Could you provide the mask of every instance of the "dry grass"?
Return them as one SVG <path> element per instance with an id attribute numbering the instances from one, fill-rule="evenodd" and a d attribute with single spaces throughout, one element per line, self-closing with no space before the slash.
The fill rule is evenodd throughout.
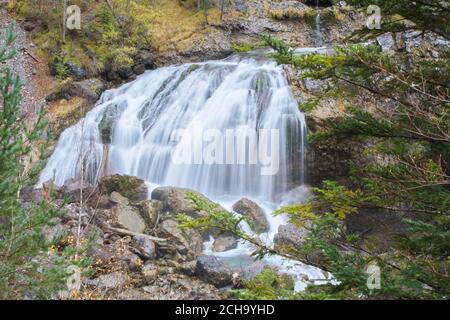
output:
<path id="1" fill-rule="evenodd" d="M 308 19 L 311 15 L 315 15 L 315 11 L 314 9 L 306 8 L 272 8 L 268 10 L 269 14 L 273 19 L 280 20 L 304 20 Z"/>
<path id="2" fill-rule="evenodd" d="M 198 11 L 190 6 L 180 5 L 178 0 L 167 0 L 155 3 L 154 8 L 157 14 L 154 22 L 150 26 L 152 41 L 152 46 L 160 52 L 166 52 L 171 50 L 175 50 L 181 52 L 185 51 L 191 48 L 207 34 L 211 31 L 211 26 L 206 24 L 204 13 Z M 211 25 L 220 24 L 220 14 L 217 9 L 213 8 L 208 11 L 208 20 Z"/>

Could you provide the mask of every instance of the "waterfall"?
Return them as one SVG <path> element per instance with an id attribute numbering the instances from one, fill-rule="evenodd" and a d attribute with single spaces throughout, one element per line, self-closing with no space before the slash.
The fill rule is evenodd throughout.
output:
<path id="1" fill-rule="evenodd" d="M 316 45 L 320 47 L 321 45 L 322 47 L 324 43 L 323 39 L 323 36 L 321 28 L 321 13 L 319 5 L 319 0 L 316 0 L 316 10 L 317 12 L 315 20 L 315 31 L 317 39 L 317 41 Z"/>
<path id="2" fill-rule="evenodd" d="M 50 180 L 59 186 L 79 180 L 82 166 L 85 180 L 95 184 L 103 174 L 119 173 L 141 177 L 152 187 L 157 185 L 183 187 L 201 192 L 231 212 L 233 203 L 243 197 L 248 197 L 257 202 L 264 210 L 271 230 L 259 235 L 260 240 L 270 246 L 281 224 L 287 223 L 287 218 L 270 214 L 280 205 L 294 199 L 298 202 L 309 193 L 304 185 L 305 173 L 306 123 L 286 79 L 283 68 L 267 58 L 267 52 L 262 51 L 232 56 L 224 60 L 165 67 L 145 73 L 132 82 L 105 92 L 92 110 L 78 123 L 63 132 L 54 151 L 40 177 L 40 184 Z M 265 263 L 293 276 L 298 290 L 304 289 L 306 285 L 304 278 L 317 279 L 324 277 L 321 270 L 301 263 L 276 256 L 269 256 L 264 259 Z M 255 250 L 249 243 L 239 243 L 238 247 L 229 251 L 216 253 L 211 251 L 212 240 L 205 243 L 204 251 L 208 254 L 214 254 L 228 263 L 251 264 L 250 254 Z M 316 48 L 304 48 L 295 52 L 301 54 L 316 52 Z M 252 231 L 243 221 L 241 226 L 248 232 Z M 239 151 L 243 156 L 241 162 L 236 161 Z M 235 141 L 239 141 L 237 151 L 232 147 Z"/>
<path id="3" fill-rule="evenodd" d="M 80 164 L 82 158 L 86 182 L 96 183 L 105 169 L 108 174 L 118 173 L 137 176 L 152 184 L 191 188 L 212 197 L 221 195 L 257 197 L 272 201 L 278 201 L 284 193 L 304 183 L 304 159 L 306 140 L 306 128 L 305 117 L 298 109 L 298 105 L 288 84 L 282 68 L 264 56 L 253 54 L 235 55 L 223 60 L 166 67 L 144 73 L 132 82 L 105 92 L 94 108 L 78 123 L 63 132 L 54 152 L 40 176 L 40 184 L 52 179 L 58 186 L 80 179 Z M 232 142 L 241 141 L 247 149 L 242 162 L 236 161 L 236 150 L 230 149 L 228 133 L 234 134 Z M 184 150 L 190 150 L 193 157 L 184 155 L 186 162 L 174 161 L 174 154 L 178 154 Z M 212 150 L 212 161 L 203 161 L 200 156 Z M 264 169 L 273 168 L 271 174 L 263 174 Z M 209 138 L 205 138 L 205 132 L 209 132 Z M 109 154 L 106 160 L 103 154 Z M 261 158 L 265 153 L 264 162 Z"/>

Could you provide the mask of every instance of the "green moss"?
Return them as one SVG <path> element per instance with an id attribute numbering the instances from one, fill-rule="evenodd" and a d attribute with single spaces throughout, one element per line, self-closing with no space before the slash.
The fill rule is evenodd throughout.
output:
<path id="1" fill-rule="evenodd" d="M 204 13 L 197 10 L 196 0 L 180 1 L 176 0 L 164 1 L 136 0 L 112 0 L 114 11 L 113 13 L 105 1 L 89 0 L 74 0 L 73 2 L 82 8 L 82 31 L 67 31 L 65 44 L 62 40 L 61 24 L 62 8 L 60 0 L 17 0 L 9 3 L 9 9 L 17 15 L 24 17 L 37 18 L 45 22 L 48 27 L 42 28 L 38 26 L 33 32 L 33 40 L 37 46 L 39 55 L 43 60 L 52 61 L 56 55 L 66 62 L 70 61 L 94 73 L 103 69 L 106 64 L 112 64 L 114 68 L 118 69 L 132 65 L 135 52 L 141 49 L 152 49 L 162 52 L 170 50 L 176 50 L 182 52 L 188 51 L 205 39 L 213 27 L 205 25 Z M 214 25 L 220 24 L 220 13 L 216 8 L 208 9 L 208 21 Z"/>
<path id="2" fill-rule="evenodd" d="M 66 66 L 65 65 L 63 60 L 58 60 L 56 64 L 56 75 L 58 79 L 63 80 L 67 78 L 70 74 L 70 72 Z"/>
<path id="3" fill-rule="evenodd" d="M 311 8 L 309 9 L 308 9 L 305 15 L 304 20 L 310 27 L 315 27 L 316 24 L 317 10 Z"/>
<path id="4" fill-rule="evenodd" d="M 265 42 L 261 41 L 260 42 L 252 43 L 234 43 L 232 46 L 232 48 L 233 52 L 238 53 L 242 53 L 247 52 L 258 49 L 265 48 L 267 47 L 267 44 Z"/>
<path id="5" fill-rule="evenodd" d="M 131 200 L 135 198 L 140 193 L 147 190 L 145 184 L 143 180 L 136 177 L 124 175 L 120 175 L 116 174 L 105 178 L 101 181 L 100 188 L 101 192 L 105 194 L 109 194 L 113 192 L 118 192 L 123 196 Z"/>
<path id="6" fill-rule="evenodd" d="M 254 46 L 253 45 L 248 43 L 243 43 L 245 44 L 233 44 L 232 46 L 232 50 L 237 53 L 246 52 L 253 50 L 254 50 Z"/>

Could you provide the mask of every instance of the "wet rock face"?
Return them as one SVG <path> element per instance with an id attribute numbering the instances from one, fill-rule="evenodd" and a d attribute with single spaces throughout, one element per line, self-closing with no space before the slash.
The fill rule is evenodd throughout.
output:
<path id="1" fill-rule="evenodd" d="M 202 255 L 198 257 L 196 267 L 196 275 L 200 278 L 207 282 L 212 284 L 218 288 L 221 288 L 232 284 L 232 271 L 227 267 L 219 260 L 214 256 Z"/>
<path id="2" fill-rule="evenodd" d="M 254 222 L 251 226 L 254 231 L 260 233 L 268 231 L 269 227 L 269 224 L 262 208 L 258 204 L 248 199 L 244 198 L 236 202 L 233 206 L 233 210 L 240 214 L 249 218 Z"/>
<path id="3" fill-rule="evenodd" d="M 101 138 L 103 144 L 110 144 L 112 141 L 113 131 L 115 124 L 124 110 L 120 105 L 115 104 L 111 104 L 106 107 L 106 109 L 98 126 L 100 132 Z"/>
<path id="4" fill-rule="evenodd" d="M 139 201 L 146 200 L 148 196 L 148 189 L 145 183 L 142 179 L 135 177 L 124 175 L 117 175 L 119 174 L 105 177 L 100 181 L 99 186 L 99 190 L 104 194 L 110 194 L 113 192 L 118 192 L 123 196 L 133 201 Z"/>
<path id="5" fill-rule="evenodd" d="M 308 174 L 307 179 L 308 184 L 315 186 L 321 186 L 322 181 L 327 180 L 336 180 L 347 179 L 350 173 L 352 161 L 354 161 L 357 155 L 361 155 L 364 148 L 355 143 L 353 144 L 347 144 L 343 143 L 339 144 L 331 141 L 327 141 L 309 145 L 306 154 L 306 168 Z"/>

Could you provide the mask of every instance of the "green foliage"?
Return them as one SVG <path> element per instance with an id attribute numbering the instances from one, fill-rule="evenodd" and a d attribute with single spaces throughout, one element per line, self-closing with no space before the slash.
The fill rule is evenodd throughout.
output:
<path id="1" fill-rule="evenodd" d="M 137 50 L 150 47 L 151 41 L 150 26 L 157 15 L 150 0 L 115 0 L 101 1 L 89 0 L 85 1 L 75 0 L 69 3 L 80 6 L 82 13 L 82 31 L 67 31 L 66 42 L 62 42 L 61 24 L 63 13 L 63 2 L 59 0 L 18 0 L 10 3 L 9 8 L 20 16 L 36 21 L 44 21 L 47 27 L 43 29 L 37 27 L 33 32 L 34 40 L 43 54 L 52 59 L 56 55 L 66 62 L 71 61 L 83 66 L 88 70 L 99 70 L 107 63 L 112 63 L 115 68 L 119 68 L 132 65 L 132 59 Z M 62 67 L 57 77 L 63 78 L 66 76 Z"/>
<path id="2" fill-rule="evenodd" d="M 67 78 L 70 74 L 70 71 L 66 66 L 63 60 L 62 59 L 58 59 L 58 60 L 56 63 L 56 77 L 61 80 L 63 80 Z"/>
<path id="3" fill-rule="evenodd" d="M 339 285 L 310 286 L 301 297 L 354 298 L 377 297 L 420 299 L 447 299 L 450 292 L 449 267 L 449 231 L 450 176 L 448 171 L 450 151 L 449 122 L 450 101 L 448 89 L 450 70 L 448 52 L 441 51 L 439 57 L 407 52 L 385 53 L 376 45 L 348 45 L 336 47 L 331 55 L 314 54 L 303 56 L 295 56 L 286 45 L 266 36 L 265 40 L 276 50 L 275 58 L 281 63 L 289 64 L 303 71 L 303 77 L 325 81 L 328 85 L 322 93 L 301 106 L 304 110 L 313 110 L 325 99 L 333 98 L 345 104 L 345 112 L 341 117 L 327 121 L 325 130 L 314 133 L 310 142 L 333 139 L 343 141 L 371 141 L 366 153 L 380 159 L 365 166 L 353 167 L 353 191 L 327 181 L 323 189 L 314 189 L 315 195 L 306 204 L 292 205 L 278 210 L 278 214 L 288 214 L 292 222 L 307 227 L 310 232 L 306 244 L 301 248 L 291 248 L 290 252 L 301 260 L 309 253 L 319 253 L 321 265 L 339 281 Z M 448 16 L 449 8 L 440 1 L 348 1 L 351 5 L 365 7 L 371 3 L 381 7 L 384 19 L 381 30 L 359 29 L 352 37 L 355 41 L 365 41 L 383 33 L 413 30 L 435 33 L 449 40 Z M 401 211 L 407 217 L 404 221 L 408 227 L 389 251 L 379 254 L 361 246 L 357 236 L 346 233 L 342 220 L 348 214 L 359 212 L 367 208 L 395 211 Z M 368 265 L 376 262 L 381 269 L 381 290 L 368 290 L 365 270 Z"/>
<path id="4" fill-rule="evenodd" d="M 378 197 L 365 195 L 362 190 L 351 190 L 332 181 L 324 181 L 324 188 L 313 188 L 312 190 L 315 194 L 313 197 L 309 198 L 305 204 L 296 204 L 283 207 L 275 211 L 274 215 L 288 214 L 291 218 L 291 222 L 300 227 L 305 226 L 301 221 L 302 218 L 313 220 L 317 219 L 317 213 L 332 212 L 342 221 L 348 214 L 357 213 L 358 208 L 362 207 L 367 203 L 375 203 L 379 201 Z"/>
<path id="5" fill-rule="evenodd" d="M 371 145 L 366 152 L 382 159 L 364 167 L 354 167 L 353 188 L 347 188 L 325 180 L 324 187 L 314 189 L 314 195 L 307 203 L 292 205 L 279 210 L 274 214 L 288 214 L 292 223 L 309 231 L 306 243 L 300 248 L 268 248 L 238 228 L 241 219 L 193 195 L 192 199 L 207 215 L 195 219 L 184 215 L 179 216 L 180 226 L 198 228 L 205 231 L 216 227 L 221 232 L 230 232 L 260 248 L 255 253 L 256 258 L 269 254 L 279 254 L 320 267 L 332 273 L 338 284 L 310 285 L 304 293 L 295 295 L 290 288 L 279 288 L 277 275 L 266 270 L 253 281 L 246 283 L 246 289 L 239 293 L 241 298 L 263 299 L 302 298 L 324 299 L 335 298 L 397 298 L 446 299 L 450 291 L 448 272 L 449 232 L 448 210 L 450 181 L 448 172 L 449 146 L 449 99 L 448 95 L 449 73 L 448 53 L 442 52 L 439 57 L 400 52 L 395 55 L 385 53 L 376 45 L 349 45 L 336 47 L 332 55 L 317 54 L 296 56 L 286 43 L 264 35 L 265 42 L 276 50 L 274 57 L 281 63 L 289 64 L 303 71 L 303 77 L 321 80 L 328 84 L 325 92 L 302 105 L 303 109 L 312 110 L 324 99 L 335 99 L 345 106 L 345 115 L 328 121 L 328 129 L 314 134 L 312 142 L 331 139 L 371 141 Z M 370 4 L 378 4 L 386 14 L 382 30 L 359 30 L 352 39 L 362 41 L 387 32 L 414 30 L 431 31 L 448 39 L 448 28 L 444 17 L 448 15 L 448 8 L 438 1 L 411 2 L 405 1 L 370 1 Z M 347 233 L 344 221 L 349 214 L 355 214 L 367 208 L 406 212 L 408 229 L 392 245 L 392 249 L 381 254 L 362 246 L 358 235 Z M 381 268 L 381 289 L 368 289 L 366 267 L 375 263 Z M 353 5 L 368 5 L 368 1 L 359 2 L 351 1 Z M 375 106 L 372 111 L 365 103 Z M 364 97 L 363 102 L 354 97 Z M 330 19 L 338 18 L 335 14 Z"/>
<path id="6" fill-rule="evenodd" d="M 199 0 L 199 9 L 202 10 L 206 10 L 213 7 L 215 4 L 213 0 Z"/>
<path id="7" fill-rule="evenodd" d="M 204 12 L 204 15 L 206 24 L 209 24 L 208 17 L 208 11 L 209 9 L 214 7 L 215 5 L 215 4 L 214 0 L 198 0 L 198 9 Z"/>
<path id="8" fill-rule="evenodd" d="M 264 270 L 252 280 L 245 282 L 245 289 L 235 291 L 237 297 L 246 300 L 264 300 L 293 299 L 295 296 L 293 289 L 294 285 L 292 280 L 289 276 L 283 275 L 279 275 L 269 268 L 264 268 Z"/>
<path id="9" fill-rule="evenodd" d="M 150 45 L 149 35 L 145 26 L 149 24 L 153 16 L 152 11 L 138 2 L 133 1 L 126 3 L 119 1 L 114 1 L 112 8 L 105 4 L 98 6 L 95 12 L 96 21 L 90 26 L 93 32 L 100 34 L 99 42 L 102 46 L 97 51 L 104 61 L 111 61 L 116 69 L 129 66 L 133 64 L 133 58 L 138 48 L 149 47 Z M 119 22 L 117 18 L 118 12 L 123 15 L 124 21 Z"/>
<path id="10" fill-rule="evenodd" d="M 273 48 L 276 52 L 276 57 L 278 57 L 281 59 L 286 59 L 286 61 L 288 61 L 293 58 L 293 49 L 287 45 L 284 41 L 278 39 L 266 34 L 262 36 L 263 41 L 267 43 L 267 45 Z"/>
<path id="11" fill-rule="evenodd" d="M 255 48 L 255 46 L 251 44 L 247 43 L 242 43 L 244 44 L 233 44 L 232 46 L 232 50 L 236 53 L 248 52 L 254 50 Z"/>
<path id="12" fill-rule="evenodd" d="M 65 249 L 53 254 L 50 249 L 53 244 L 46 241 L 42 235 L 43 228 L 51 223 L 52 219 L 60 215 L 62 210 L 44 201 L 39 204 L 22 204 L 18 198 L 20 189 L 31 184 L 32 180 L 28 172 L 24 172 L 23 161 L 28 161 L 34 143 L 38 143 L 44 133 L 47 124 L 43 109 L 38 111 L 36 122 L 31 126 L 20 117 L 21 85 L 20 81 L 6 65 L 0 69 L 0 295 L 0 299 L 29 298 L 48 298 L 55 295 L 56 291 L 64 284 L 64 280 L 68 275 L 66 271 L 67 264 L 74 260 L 69 260 L 70 254 Z M 8 49 L 15 39 L 10 28 L 5 34 L 6 43 L 5 47 L 0 48 L 0 64 L 14 56 L 15 52 Z"/>
<path id="13" fill-rule="evenodd" d="M 431 31 L 448 39 L 450 36 L 450 27 L 448 23 L 448 15 L 450 11 L 447 1 L 431 0 L 412 2 L 408 0 L 388 0 L 351 0 L 346 3 L 356 8 L 361 8 L 365 9 L 370 5 L 376 5 L 380 7 L 383 17 L 383 24 L 380 30 L 375 29 L 371 30 L 363 28 L 354 34 L 354 39 L 370 39 L 377 35 L 382 34 L 387 30 L 396 32 L 412 30 L 427 31 Z"/>
<path id="14" fill-rule="evenodd" d="M 200 195 L 191 192 L 186 195 L 194 203 L 197 210 L 206 212 L 207 214 L 199 218 L 193 218 L 183 214 L 178 215 L 177 219 L 179 223 L 179 228 L 195 228 L 201 231 L 206 231 L 217 228 L 221 232 L 231 232 L 237 235 L 245 235 L 239 226 L 240 222 L 246 219 L 243 217 L 238 217 L 231 214 L 227 211 L 223 209 L 217 204 L 211 202 Z"/>

